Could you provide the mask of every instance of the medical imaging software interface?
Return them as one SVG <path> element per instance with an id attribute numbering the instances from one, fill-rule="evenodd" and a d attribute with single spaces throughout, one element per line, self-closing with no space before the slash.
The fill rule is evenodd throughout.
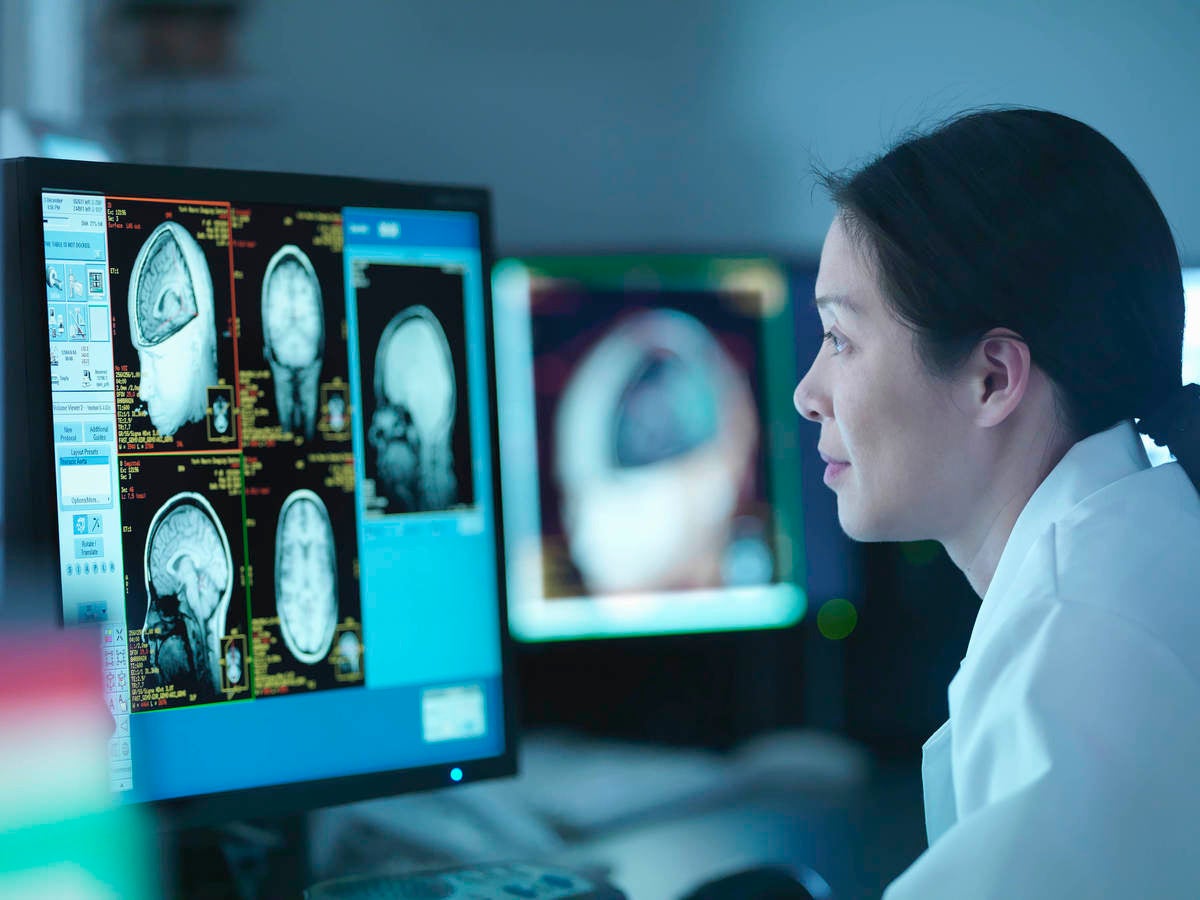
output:
<path id="1" fill-rule="evenodd" d="M 492 497 L 481 249 L 477 217 L 465 212 L 339 208 L 77 193 L 43 190 L 45 281 L 64 622 L 101 626 L 108 703 L 117 725 L 110 746 L 111 788 L 135 802 L 496 756 L 504 747 L 495 539 Z"/>

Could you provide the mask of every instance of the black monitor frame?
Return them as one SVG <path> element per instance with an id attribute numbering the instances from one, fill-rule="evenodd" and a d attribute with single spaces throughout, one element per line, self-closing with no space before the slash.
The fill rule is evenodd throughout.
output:
<path id="1" fill-rule="evenodd" d="M 461 769 L 463 783 L 515 774 L 518 721 L 513 649 L 507 626 L 507 600 L 498 434 L 499 425 L 490 276 L 493 254 L 490 192 L 486 188 L 402 183 L 344 177 L 22 158 L 2 161 L 0 211 L 0 338 L 3 342 L 3 394 L 6 417 L 3 427 L 3 564 L 4 618 L 63 626 L 51 411 L 50 360 L 44 317 L 42 191 L 234 201 L 247 204 L 298 203 L 332 207 L 364 207 L 472 212 L 479 218 L 496 561 L 497 567 L 505 738 L 504 752 L 493 757 L 164 800 L 153 804 L 165 826 L 175 828 L 202 826 L 238 819 L 275 817 L 348 802 L 451 785 L 450 767 Z"/>

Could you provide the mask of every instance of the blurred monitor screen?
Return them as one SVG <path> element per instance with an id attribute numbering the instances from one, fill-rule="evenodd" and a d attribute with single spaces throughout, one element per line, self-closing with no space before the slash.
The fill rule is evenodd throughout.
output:
<path id="1" fill-rule="evenodd" d="M 486 192 L 299 176 L 25 161 L 18 164 L 18 210 L 41 218 L 37 242 L 25 260 L 23 317 L 7 322 L 32 334 L 41 381 L 28 393 L 29 434 L 8 434 L 9 460 L 19 458 L 21 439 L 49 459 L 34 462 L 33 532 L 43 516 L 60 588 L 64 624 L 95 627 L 103 643 L 107 700 L 117 726 L 111 749 L 112 789 L 131 802 L 216 795 L 246 813 L 246 790 L 304 784 L 308 800 L 330 803 L 513 770 L 502 666 L 502 573 L 494 473 L 496 448 L 488 284 L 488 200 Z"/>
<path id="2" fill-rule="evenodd" d="M 805 610 L 803 547 L 798 526 L 798 467 L 794 461 L 798 420 L 790 402 L 795 376 L 792 320 L 785 269 L 765 259 L 701 257 L 594 257 L 505 260 L 494 271 L 503 482 L 509 583 L 509 623 L 515 638 L 536 641 L 780 627 L 799 621 Z"/>
<path id="3" fill-rule="evenodd" d="M 1200 268 L 1185 268 L 1182 273 L 1185 298 L 1185 327 L 1182 364 L 1182 384 L 1200 383 Z M 1176 459 L 1167 447 L 1158 447 L 1149 437 L 1142 435 L 1142 441 L 1152 464 L 1157 465 Z"/>

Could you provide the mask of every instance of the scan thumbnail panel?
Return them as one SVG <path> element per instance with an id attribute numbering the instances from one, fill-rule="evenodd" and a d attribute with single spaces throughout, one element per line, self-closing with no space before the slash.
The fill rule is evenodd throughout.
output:
<path id="1" fill-rule="evenodd" d="M 234 454 L 160 454 L 120 459 L 123 541 L 132 707 L 134 712 L 242 699 L 250 697 L 250 635 L 244 572 L 241 458 Z"/>
<path id="2" fill-rule="evenodd" d="M 365 438 L 364 505 L 368 518 L 403 513 L 437 511 L 475 504 L 466 355 L 464 273 L 454 268 L 361 261 L 356 264 L 355 283 L 363 430 Z"/>
<path id="3" fill-rule="evenodd" d="M 365 679 L 364 642 L 356 549 L 353 455 L 348 452 L 299 453 L 294 446 L 246 450 L 246 503 L 248 543 L 251 561 L 251 620 L 256 696 L 262 697 L 360 685 Z"/>
<path id="4" fill-rule="evenodd" d="M 240 395 L 243 443 L 247 446 L 272 446 L 284 442 L 308 446 L 349 449 L 351 441 L 345 293 L 342 260 L 343 236 L 341 211 L 334 209 L 314 209 L 285 206 L 257 205 L 233 209 L 234 274 L 238 301 Z"/>
<path id="5" fill-rule="evenodd" d="M 623 292 L 584 288 L 570 281 L 534 281 L 531 303 L 544 595 L 548 599 L 770 584 L 775 574 L 773 519 L 769 503 L 762 420 L 763 401 L 759 369 L 760 303 L 752 296 L 722 291 Z"/>
<path id="6" fill-rule="evenodd" d="M 233 413 L 235 370 L 229 229 L 231 206 L 221 203 L 109 198 L 107 235 L 113 315 L 113 342 L 119 451 L 227 449 L 236 446 L 237 438 Z"/>

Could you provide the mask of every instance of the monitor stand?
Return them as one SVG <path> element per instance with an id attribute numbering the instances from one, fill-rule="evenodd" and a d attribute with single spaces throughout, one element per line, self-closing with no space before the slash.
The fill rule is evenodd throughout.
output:
<path id="1" fill-rule="evenodd" d="M 188 898 L 244 897 L 265 900 L 272 898 L 300 898 L 311 881 L 307 848 L 307 823 L 304 814 L 265 821 L 235 822 L 213 827 L 172 830 L 161 835 L 164 895 Z"/>

